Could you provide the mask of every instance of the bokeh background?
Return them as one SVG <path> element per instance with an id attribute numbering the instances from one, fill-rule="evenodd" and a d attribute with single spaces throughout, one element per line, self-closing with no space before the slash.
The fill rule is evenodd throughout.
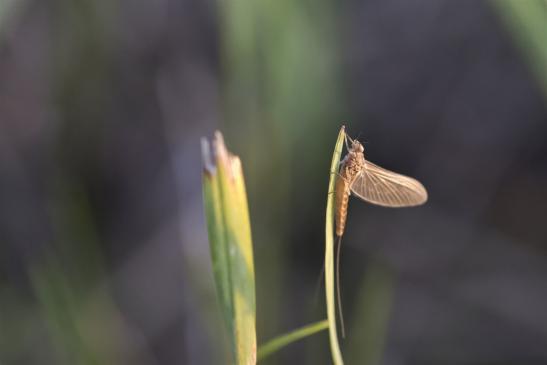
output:
<path id="1" fill-rule="evenodd" d="M 366 157 L 377 164 L 419 178 L 429 190 L 430 200 L 423 208 L 393 210 L 376 207 L 352 199 L 342 253 L 342 288 L 348 337 L 341 345 L 347 364 L 423 365 L 434 364 L 547 364 L 547 3 L 543 0 L 263 0 L 155 0 L 0 0 L 0 364 L 225 364 L 221 319 L 217 308 L 201 199 L 200 138 L 222 129 L 229 148 L 240 156 L 244 164 L 253 228 L 257 288 L 257 326 L 259 343 L 287 331 L 325 317 L 323 286 L 318 280 L 323 259 L 325 207 L 330 159 L 340 124 L 345 123 L 350 134 L 365 142 Z M 327 334 L 322 333 L 293 345 L 263 363 L 267 364 L 330 364 Z"/>

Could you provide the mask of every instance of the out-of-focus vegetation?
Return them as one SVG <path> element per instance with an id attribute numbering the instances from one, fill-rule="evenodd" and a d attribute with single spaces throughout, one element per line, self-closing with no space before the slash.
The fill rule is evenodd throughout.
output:
<path id="1" fill-rule="evenodd" d="M 394 275 L 389 269 L 380 263 L 374 262 L 374 257 L 367 262 L 367 269 L 363 276 L 363 280 L 358 289 L 358 296 L 356 302 L 356 307 L 360 309 L 358 315 L 352 322 L 351 330 L 352 336 L 348 340 L 348 357 L 352 359 L 358 359 L 365 364 L 376 365 L 382 364 L 386 340 L 391 308 L 391 303 L 393 299 Z"/>
<path id="2" fill-rule="evenodd" d="M 290 267 L 286 259 L 292 234 L 298 227 L 289 226 L 288 217 L 304 211 L 295 207 L 300 200 L 293 185 L 294 181 L 313 181 L 312 190 L 319 193 L 324 191 L 326 183 L 322 161 L 326 161 L 329 132 L 336 133 L 336 128 L 327 128 L 341 117 L 338 113 L 344 106 L 341 87 L 341 70 L 337 56 L 338 34 L 336 30 L 337 10 L 332 1 L 317 3 L 282 1 L 255 2 L 246 0 L 240 0 L 233 2 L 219 2 L 221 62 L 221 98 L 223 107 L 226 133 L 237 144 L 246 167 L 250 190 L 251 212 L 256 228 L 256 260 L 261 263 L 257 271 L 257 304 L 265 315 L 258 315 L 259 340 L 270 338 L 288 328 L 314 320 L 323 315 L 300 313 L 301 323 L 288 323 L 280 318 L 284 307 L 298 305 L 293 299 L 287 299 L 287 280 L 299 272 Z M 268 207 L 268 214 L 260 214 L 258 207 Z M 313 213 L 319 223 L 321 215 Z M 268 359 L 265 363 L 274 363 L 275 359 Z M 317 271 L 321 267 L 318 260 Z"/>
<path id="3" fill-rule="evenodd" d="M 526 1 L 512 0 L 491 0 L 491 4 L 499 13 L 505 23 L 517 46 L 523 54 L 531 69 L 536 76 L 537 81 L 547 99 L 547 2 L 544 0 L 530 0 Z"/>
<path id="4" fill-rule="evenodd" d="M 2 22 L 6 20 L 10 14 L 10 11 L 14 10 L 13 9 L 13 4 L 16 2 L 12 0 L 4 0 L 0 5 L 0 28 L 1 30 Z"/>
<path id="5" fill-rule="evenodd" d="M 547 276 L 544 211 L 547 200 L 547 144 L 545 2 L 540 0 L 440 1 L 371 0 L 350 2 L 261 1 L 240 0 L 209 3 L 191 0 L 47 1 L 0 1 L 0 364 L 219 364 L 226 359 L 202 208 L 199 137 L 221 128 L 245 167 L 256 264 L 257 343 L 324 317 L 324 303 L 313 291 L 323 262 L 325 198 L 333 140 L 343 120 L 349 132 L 364 141 L 367 159 L 423 180 L 432 198 L 425 208 L 392 212 L 351 201 L 342 259 L 342 283 L 348 334 L 340 346 L 347 364 L 544 364 L 547 360 L 544 282 Z M 331 364 L 326 331 L 269 356 L 263 364 Z"/>

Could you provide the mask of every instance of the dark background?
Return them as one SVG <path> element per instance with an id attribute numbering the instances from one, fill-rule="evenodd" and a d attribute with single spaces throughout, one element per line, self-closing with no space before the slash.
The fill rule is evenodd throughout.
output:
<path id="1" fill-rule="evenodd" d="M 0 1 L 0 364 L 222 364 L 225 360 L 202 207 L 199 139 L 220 128 L 230 149 L 241 157 L 246 175 L 253 231 L 257 288 L 257 327 L 259 344 L 274 336 L 324 317 L 323 292 L 316 289 L 323 258 L 324 215 L 330 159 L 340 124 L 365 143 L 365 156 L 379 165 L 418 178 L 428 188 L 430 199 L 425 207 L 396 210 L 380 208 L 352 199 L 342 254 L 342 288 L 348 337 L 341 345 L 347 363 L 396 365 L 461 364 L 547 364 L 547 212 L 547 4 L 541 0 L 366 0 L 270 1 L 116 0 Z M 272 356 L 266 364 L 330 364 L 327 333 L 321 333 Z"/>

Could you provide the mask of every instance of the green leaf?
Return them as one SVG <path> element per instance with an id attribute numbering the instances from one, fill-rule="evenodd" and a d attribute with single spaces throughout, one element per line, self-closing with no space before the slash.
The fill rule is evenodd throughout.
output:
<path id="1" fill-rule="evenodd" d="M 247 200 L 241 163 L 238 157 L 228 152 L 220 132 L 216 132 L 211 149 L 208 141 L 202 138 L 202 152 L 204 164 L 203 181 L 204 202 L 214 276 L 218 296 L 231 348 L 231 363 L 241 365 L 256 364 L 256 345 L 255 284 L 252 242 Z"/>
<path id="2" fill-rule="evenodd" d="M 343 361 L 338 340 L 336 321 L 335 301 L 334 268 L 334 232 L 333 228 L 334 224 L 334 193 L 336 177 L 338 172 L 338 167 L 341 156 L 345 135 L 345 128 L 343 125 L 340 130 L 333 154 L 330 171 L 330 175 L 326 213 L 326 224 L 325 228 L 326 232 L 325 243 L 325 275 L 326 297 L 327 316 L 329 324 L 329 334 L 331 353 L 335 365 L 342 365 Z"/>
<path id="3" fill-rule="evenodd" d="M 328 328 L 329 326 L 328 320 L 324 320 L 319 322 L 313 323 L 298 329 L 292 331 L 288 333 L 281 336 L 275 338 L 260 346 L 258 352 L 258 359 L 262 360 L 272 354 L 284 347 L 294 342 L 321 331 Z"/>

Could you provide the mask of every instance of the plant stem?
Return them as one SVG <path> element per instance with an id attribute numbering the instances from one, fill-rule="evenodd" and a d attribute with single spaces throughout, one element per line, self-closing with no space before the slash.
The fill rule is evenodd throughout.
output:
<path id="1" fill-rule="evenodd" d="M 334 196 L 335 182 L 337 174 L 337 169 L 341 156 L 345 134 L 345 129 L 343 126 L 340 130 L 333 155 L 331 164 L 329 186 L 327 202 L 325 232 L 326 230 L 325 245 L 325 278 L 326 296 L 327 316 L 329 323 L 329 334 L 331 353 L 333 361 L 335 365 L 343 365 L 343 361 L 338 340 L 336 322 L 335 299 L 334 260 L 334 244 L 333 240 L 334 232 L 333 226 L 334 214 Z"/>
<path id="2" fill-rule="evenodd" d="M 272 354 L 276 352 L 282 348 L 294 342 L 319 332 L 328 328 L 329 326 L 328 320 L 325 320 L 307 325 L 298 329 L 292 331 L 288 333 L 277 337 L 269 341 L 263 345 L 258 349 L 258 360 L 262 360 Z"/>

